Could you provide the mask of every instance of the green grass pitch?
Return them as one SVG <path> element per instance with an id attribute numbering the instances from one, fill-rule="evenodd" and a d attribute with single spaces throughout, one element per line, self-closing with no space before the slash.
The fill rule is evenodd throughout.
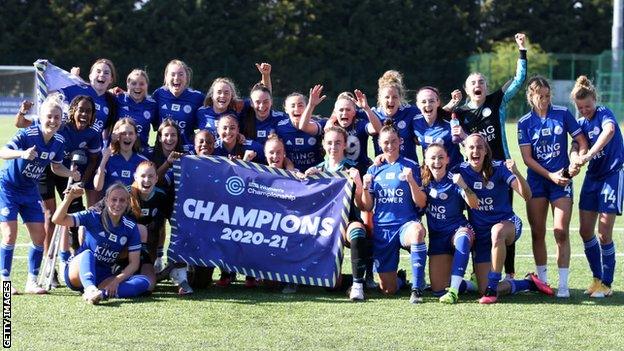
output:
<path id="1" fill-rule="evenodd" d="M 15 295 L 12 300 L 12 341 L 14 349 L 43 350 L 117 350 L 256 349 L 372 350 L 465 349 L 474 350 L 495 349 L 612 350 L 624 348 L 624 298 L 622 258 L 624 250 L 624 220 L 620 217 L 616 220 L 614 236 L 620 263 L 616 270 L 614 297 L 600 300 L 589 299 L 581 293 L 592 280 L 578 233 L 578 208 L 574 209 L 571 225 L 572 257 L 570 279 L 571 295 L 569 299 L 548 298 L 538 294 L 521 294 L 502 298 L 497 305 L 479 306 L 476 294 L 462 295 L 459 304 L 450 306 L 441 304 L 433 297 L 426 296 L 424 305 L 409 305 L 407 289 L 393 297 L 385 297 L 377 292 L 367 292 L 367 302 L 353 304 L 341 293 L 329 293 L 319 288 L 301 288 L 296 294 L 288 295 L 262 288 L 251 291 L 244 289 L 240 283 L 224 290 L 212 287 L 187 297 L 178 297 L 173 286 L 168 282 L 159 286 L 151 296 L 134 300 L 112 300 L 95 307 L 86 304 L 78 294 L 65 288 L 56 289 L 48 296 Z M 516 267 L 520 275 L 534 270 L 529 229 L 523 202 L 515 196 L 515 211 L 523 218 L 525 230 L 517 245 Z M 26 262 L 28 235 L 21 224 L 12 275 L 16 287 L 23 290 L 26 274 Z M 548 239 L 550 280 L 553 287 L 557 285 L 554 241 L 551 234 Z M 4 144 L 15 132 L 11 118 L 2 118 L 0 122 L 0 141 Z M 516 142 L 510 139 L 513 157 L 525 173 Z M 580 175 L 574 182 L 577 204 L 582 180 Z M 516 124 L 508 124 L 508 136 L 516 136 Z M 401 266 L 409 270 L 408 260 L 403 252 Z M 347 259 L 343 266 L 345 272 L 351 269 Z"/>

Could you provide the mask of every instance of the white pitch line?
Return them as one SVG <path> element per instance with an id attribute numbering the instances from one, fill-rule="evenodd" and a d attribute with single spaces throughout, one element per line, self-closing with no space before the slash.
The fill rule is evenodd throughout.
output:
<path id="1" fill-rule="evenodd" d="M 613 230 L 615 232 L 624 232 L 624 227 L 614 227 Z M 529 227 L 527 223 L 527 227 L 523 226 L 522 231 L 525 232 L 530 231 L 530 225 Z M 578 231 L 581 229 L 577 227 L 571 227 L 570 226 L 569 231 Z M 551 231 L 555 229 L 553 228 L 546 228 L 547 231 Z"/>

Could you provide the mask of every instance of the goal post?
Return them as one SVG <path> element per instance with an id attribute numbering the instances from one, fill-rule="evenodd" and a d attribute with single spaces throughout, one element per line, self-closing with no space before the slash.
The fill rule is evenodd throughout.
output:
<path id="1" fill-rule="evenodd" d="M 22 66 L 0 65 L 0 117 L 13 117 L 18 112 L 20 105 L 23 100 L 29 100 L 37 104 L 36 93 L 36 69 L 32 66 Z M 35 115 L 38 110 L 38 106 L 34 105 L 29 114 Z"/>

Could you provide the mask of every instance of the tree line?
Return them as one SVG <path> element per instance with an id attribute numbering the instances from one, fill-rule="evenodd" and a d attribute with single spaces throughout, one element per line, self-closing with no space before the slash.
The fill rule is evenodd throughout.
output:
<path id="1" fill-rule="evenodd" d="M 378 77 L 387 69 L 396 69 L 404 73 L 407 86 L 414 89 L 422 85 L 437 85 L 445 96 L 453 89 L 461 86 L 469 69 L 465 59 L 474 53 L 489 52 L 498 43 L 510 39 L 519 31 L 526 33 L 531 41 L 547 52 L 599 53 L 610 47 L 612 3 L 606 0 L 543 0 L 538 2 L 527 0 L 388 0 L 384 1 L 358 0 L 329 1 L 295 0 L 248 1 L 242 0 L 190 0 L 178 1 L 156 0 L 111 0 L 89 1 L 67 0 L 5 0 L 0 8 L 0 65 L 29 65 L 38 58 L 46 58 L 63 69 L 78 65 L 85 73 L 96 58 L 105 57 L 112 59 L 118 71 L 116 85 L 125 86 L 125 77 L 132 68 L 143 68 L 149 73 L 151 90 L 161 85 L 165 65 L 170 59 L 179 58 L 188 63 L 194 71 L 192 87 L 205 92 L 214 78 L 225 75 L 234 79 L 243 97 L 258 78 L 254 62 L 270 62 L 273 66 L 273 80 L 276 96 L 284 96 L 293 91 L 306 92 L 315 83 L 323 83 L 331 98 L 343 90 L 363 89 L 374 102 Z"/>

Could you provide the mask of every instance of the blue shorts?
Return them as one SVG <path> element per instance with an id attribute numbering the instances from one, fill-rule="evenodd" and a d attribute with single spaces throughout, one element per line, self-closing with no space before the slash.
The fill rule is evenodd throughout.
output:
<path id="1" fill-rule="evenodd" d="M 373 238 L 373 255 L 375 271 L 379 273 L 392 272 L 396 272 L 398 267 L 399 259 L 399 254 L 401 247 L 405 246 L 405 236 L 407 233 L 407 228 L 414 223 L 419 223 L 419 221 L 409 221 L 405 223 L 394 225 L 383 225 L 375 224 Z"/>
<path id="2" fill-rule="evenodd" d="M 527 181 L 531 190 L 532 194 L 532 198 L 539 198 L 543 197 L 547 198 L 550 203 L 560 198 L 573 198 L 573 187 L 572 180 L 567 186 L 560 186 L 545 178 L 540 176 L 528 176 Z"/>
<path id="3" fill-rule="evenodd" d="M 0 186 L 0 222 L 16 221 L 18 214 L 20 214 L 24 223 L 44 223 L 44 209 L 43 202 L 40 195 L 38 193 L 32 194 L 19 194 Z"/>
<path id="4" fill-rule="evenodd" d="M 599 181 L 586 176 L 583 183 L 580 196 L 579 209 L 587 211 L 602 213 L 613 213 L 618 215 L 622 215 L 623 202 L 624 196 L 624 170 L 620 170 Z"/>
<path id="5" fill-rule="evenodd" d="M 94 275 L 95 275 L 95 282 L 97 286 L 109 277 L 113 275 L 111 267 L 99 264 L 96 263 Z M 65 266 L 64 277 L 65 282 L 67 287 L 75 291 L 83 291 L 83 287 L 76 287 L 71 284 L 69 276 L 69 269 L 71 260 L 79 259 L 81 253 L 76 256 L 72 256 L 68 262 Z"/>
<path id="6" fill-rule="evenodd" d="M 429 236 L 428 255 L 450 255 L 454 254 L 455 250 L 454 243 L 454 238 L 459 228 L 442 232 L 429 232 Z M 466 223 L 462 228 L 466 228 L 471 241 L 471 244 L 474 243 L 474 238 L 475 234 L 470 224 Z"/>
<path id="7" fill-rule="evenodd" d="M 491 235 L 491 226 L 489 227 L 474 227 L 475 235 L 475 241 L 473 245 L 473 263 L 480 263 L 491 262 L 491 252 L 492 248 Z M 515 228 L 515 235 L 514 242 L 516 242 L 520 237 L 522 233 L 522 220 L 515 214 L 507 220 L 513 223 Z"/>

